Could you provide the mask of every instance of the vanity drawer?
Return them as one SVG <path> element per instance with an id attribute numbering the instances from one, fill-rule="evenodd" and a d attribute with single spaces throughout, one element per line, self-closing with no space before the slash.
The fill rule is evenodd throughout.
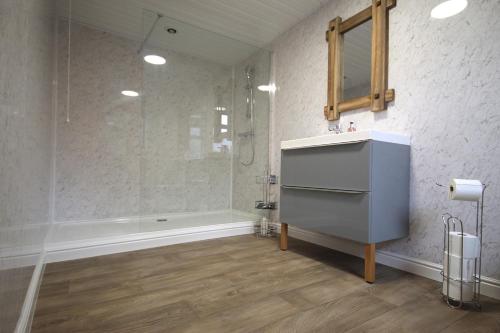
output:
<path id="1" fill-rule="evenodd" d="M 369 243 L 369 215 L 370 197 L 372 195 L 368 192 L 344 192 L 297 188 L 281 186 L 280 211 L 280 219 L 282 223 L 286 223 L 304 229 L 348 239 L 364 243 Z"/>
<path id="2" fill-rule="evenodd" d="M 365 141 L 357 143 L 299 149 L 282 150 L 282 158 L 281 183 L 284 185 L 305 187 L 335 189 L 346 189 L 370 191 L 370 158 L 371 142 Z"/>

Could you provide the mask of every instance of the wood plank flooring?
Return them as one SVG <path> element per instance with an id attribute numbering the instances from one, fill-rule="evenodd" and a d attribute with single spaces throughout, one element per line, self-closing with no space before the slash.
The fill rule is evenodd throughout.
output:
<path id="1" fill-rule="evenodd" d="M 361 259 L 293 239 L 289 240 L 288 251 L 280 251 L 277 239 L 258 239 L 253 236 L 239 236 L 65 262 L 46 265 L 32 328 L 33 332 L 279 332 L 500 332 L 500 302 L 484 298 L 482 313 L 450 309 L 440 300 L 439 283 L 380 265 L 377 266 L 377 282 L 371 285 L 362 280 L 363 263 Z"/>

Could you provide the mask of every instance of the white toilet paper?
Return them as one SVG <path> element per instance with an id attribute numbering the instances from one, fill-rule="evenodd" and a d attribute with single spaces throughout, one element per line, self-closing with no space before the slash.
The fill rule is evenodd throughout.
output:
<path id="1" fill-rule="evenodd" d="M 471 282 L 464 282 L 462 286 L 462 301 L 467 302 L 469 302 L 473 300 L 473 283 Z M 449 297 L 455 300 L 459 301 L 460 299 L 460 282 L 458 281 L 450 280 Z M 445 279 L 443 284 L 442 291 L 443 295 L 447 295 L 447 280 Z"/>
<path id="2" fill-rule="evenodd" d="M 467 233 L 463 233 L 455 231 L 451 231 L 449 239 L 450 243 L 450 247 L 449 248 L 450 254 L 457 256 L 462 256 L 461 250 L 462 246 L 462 236 L 463 238 L 463 258 L 475 258 L 479 257 L 480 247 L 479 237 Z"/>
<path id="3" fill-rule="evenodd" d="M 462 280 L 468 282 L 472 282 L 474 274 L 474 265 L 475 259 L 463 259 Z M 460 279 L 460 257 L 450 254 L 450 278 L 456 279 Z M 448 263 L 447 252 L 445 251 L 443 262 L 444 270 L 444 274 L 447 278 L 448 270 Z"/>
<path id="4" fill-rule="evenodd" d="M 472 201 L 476 201 L 480 200 L 482 195 L 483 189 L 483 185 L 479 180 L 459 179 L 452 179 L 450 184 L 449 197 L 452 200 Z"/>

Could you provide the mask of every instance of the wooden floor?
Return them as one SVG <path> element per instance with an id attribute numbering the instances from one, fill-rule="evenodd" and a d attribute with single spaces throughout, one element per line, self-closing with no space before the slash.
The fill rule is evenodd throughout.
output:
<path id="1" fill-rule="evenodd" d="M 290 239 L 288 252 L 279 251 L 277 239 L 257 239 L 251 235 L 171 246 L 47 265 L 40 292 L 31 332 L 287 332 L 500 332 L 500 302 L 484 299 L 482 313 L 450 309 L 440 300 L 439 283 L 383 266 L 377 266 L 377 282 L 371 285 L 363 282 L 363 260 L 296 240 Z"/>

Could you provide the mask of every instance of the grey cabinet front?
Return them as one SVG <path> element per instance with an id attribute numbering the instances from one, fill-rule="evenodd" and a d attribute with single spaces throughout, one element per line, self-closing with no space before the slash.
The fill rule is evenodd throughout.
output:
<path id="1" fill-rule="evenodd" d="M 303 187 L 356 190 L 366 191 L 370 190 L 370 164 L 371 142 L 360 142 L 348 144 L 287 150 L 282 150 L 282 161 L 281 182 L 283 185 Z"/>
<path id="2" fill-rule="evenodd" d="M 332 235 L 364 243 L 369 243 L 369 216 L 370 192 L 343 192 L 319 190 L 315 189 L 291 188 L 285 185 L 281 187 L 281 200 L 280 212 L 281 222 L 289 224 L 304 229 Z"/>

